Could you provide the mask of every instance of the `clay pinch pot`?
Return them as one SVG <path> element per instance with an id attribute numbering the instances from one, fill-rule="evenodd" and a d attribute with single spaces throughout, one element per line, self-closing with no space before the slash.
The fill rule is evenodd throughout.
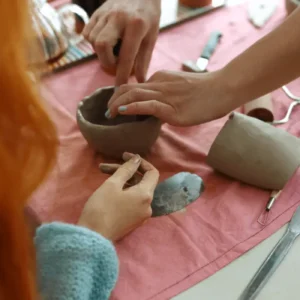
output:
<path id="1" fill-rule="evenodd" d="M 77 123 L 82 134 L 87 141 L 97 152 L 109 157 L 120 159 L 124 152 L 129 152 L 142 155 L 147 154 L 157 139 L 159 135 L 161 127 L 161 121 L 152 116 L 126 116 L 118 115 L 112 119 L 107 119 L 105 116 L 108 102 L 114 92 L 114 87 L 105 87 L 97 90 L 92 94 L 90 96 L 86 97 L 79 103 L 77 111 Z"/>

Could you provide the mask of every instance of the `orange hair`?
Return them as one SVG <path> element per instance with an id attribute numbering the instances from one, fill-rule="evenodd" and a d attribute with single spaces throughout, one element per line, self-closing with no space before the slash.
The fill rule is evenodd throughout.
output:
<path id="1" fill-rule="evenodd" d="M 44 109 L 36 88 L 28 75 L 26 48 L 30 39 L 30 16 L 28 4 L 32 0 L 0 0 L 0 100 L 0 182 L 0 300 L 37 300 L 37 296 L 34 259 L 32 254 L 33 246 L 23 211 L 26 202 L 32 193 L 45 177 L 51 166 L 55 157 L 56 145 L 56 133 L 53 125 Z"/>

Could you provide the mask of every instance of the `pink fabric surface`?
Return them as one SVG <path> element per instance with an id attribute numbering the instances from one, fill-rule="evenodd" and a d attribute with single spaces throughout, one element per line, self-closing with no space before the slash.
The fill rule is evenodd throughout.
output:
<path id="1" fill-rule="evenodd" d="M 134 300 L 157 300 L 168 299 L 211 275 L 259 243 L 289 221 L 299 199 L 299 171 L 283 191 L 268 216 L 263 213 L 269 196 L 268 192 L 248 186 L 216 173 L 204 161 L 214 139 L 226 120 L 224 118 L 207 124 L 188 128 L 176 128 L 164 125 L 160 136 L 147 159 L 155 165 L 161 173 L 161 180 L 181 171 L 194 172 L 203 178 L 206 188 L 201 197 L 187 208 L 186 212 L 152 219 L 116 245 L 120 260 L 120 277 L 112 296 L 113 300 L 129 299 Z M 57 125 L 60 143 L 57 164 L 48 180 L 33 197 L 32 205 L 44 222 L 58 220 L 75 223 L 85 202 L 91 194 L 107 177 L 99 172 L 98 163 L 104 159 L 95 155 L 81 135 L 76 124 L 75 113 L 78 102 L 97 88 L 113 84 L 114 78 L 103 73 L 97 61 L 92 61 L 57 74 L 45 80 L 46 96 L 53 119 Z M 165 32 L 160 35 L 155 49 L 149 74 L 161 69 L 179 70 L 182 61 L 186 59 L 196 59 L 207 40 L 211 31 L 217 29 L 223 31 L 222 43 L 212 58 L 210 65 L 211 70 L 219 68 L 283 20 L 284 14 L 282 6 L 263 30 L 258 30 L 248 23 L 245 5 L 223 10 L 189 22 Z M 290 102 L 279 90 L 274 93 L 275 117 L 280 119 L 285 113 Z M 281 126 L 299 137 L 300 124 L 296 117 L 299 108 L 296 108 L 288 125 Z M 294 92 L 300 91 L 295 81 L 292 86 Z"/>

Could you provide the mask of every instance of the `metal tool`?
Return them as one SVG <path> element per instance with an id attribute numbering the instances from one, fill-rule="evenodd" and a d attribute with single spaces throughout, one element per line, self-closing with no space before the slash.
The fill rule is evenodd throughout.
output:
<path id="1" fill-rule="evenodd" d="M 252 279 L 238 300 L 252 300 L 256 298 L 259 293 L 285 257 L 293 244 L 293 243 L 300 233 L 300 206 L 298 206 L 290 222 L 287 230 L 283 236 L 268 256 L 257 272 Z"/>
<path id="2" fill-rule="evenodd" d="M 207 43 L 202 52 L 202 53 L 195 63 L 195 61 L 193 61 L 189 60 L 184 62 L 181 68 L 185 71 L 200 73 L 208 71 L 207 70 L 208 63 L 210 58 L 214 52 L 222 36 L 222 33 L 218 31 L 213 31 L 215 32 L 212 32 Z"/>
<path id="3" fill-rule="evenodd" d="M 279 191 L 275 190 L 274 192 L 273 190 L 270 196 L 269 200 L 266 206 L 266 210 L 267 212 L 270 211 L 275 202 L 275 201 L 278 197 L 281 192 L 281 190 Z"/>
<path id="4" fill-rule="evenodd" d="M 275 120 L 269 123 L 275 125 L 283 124 L 288 122 L 290 118 L 290 116 L 295 106 L 299 105 L 300 103 L 300 97 L 298 97 L 292 94 L 289 89 L 285 86 L 283 86 L 282 89 L 286 95 L 288 97 L 293 101 L 290 105 L 284 118 L 280 120 Z"/>

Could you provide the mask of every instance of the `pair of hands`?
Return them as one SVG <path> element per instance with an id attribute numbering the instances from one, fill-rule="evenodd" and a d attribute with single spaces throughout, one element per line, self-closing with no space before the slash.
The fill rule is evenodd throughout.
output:
<path id="1" fill-rule="evenodd" d="M 123 158 L 125 162 L 123 165 L 113 164 L 101 164 L 100 167 L 103 173 L 114 174 L 106 180 L 95 192 L 86 203 L 79 220 L 78 225 L 88 228 L 98 233 L 112 241 L 117 241 L 142 224 L 152 215 L 151 205 L 153 194 L 159 179 L 159 172 L 148 162 L 142 159 L 140 156 L 127 153 L 124 153 Z"/>
<path id="2" fill-rule="evenodd" d="M 158 35 L 161 9 L 161 0 L 139 1 L 141 0 L 107 0 L 100 8 L 98 8 L 92 16 L 89 23 L 83 31 L 83 35 L 93 46 L 103 67 L 107 69 L 116 69 L 116 86 L 126 83 L 133 70 L 138 82 L 144 82 L 151 58 L 153 49 Z M 113 49 L 121 37 L 122 43 L 118 57 L 114 56 Z"/>
<path id="3" fill-rule="evenodd" d="M 156 73 L 145 83 L 145 79 L 158 33 L 161 8 L 161 0 L 142 1 L 138 0 L 108 0 L 93 14 L 89 23 L 82 33 L 93 46 L 103 66 L 107 69 L 116 69 L 116 86 L 120 87 L 108 104 L 109 111 L 108 116 L 115 117 L 118 113 L 132 115 L 140 114 L 156 116 L 163 121 L 176 126 L 190 126 L 210 121 L 223 116 L 239 105 L 226 82 L 228 78 L 226 72 L 220 71 L 211 73 L 199 74 L 184 72 L 167 72 L 163 71 Z M 120 37 L 122 41 L 119 57 L 114 56 L 113 49 Z M 139 84 L 126 84 L 133 70 Z"/>

